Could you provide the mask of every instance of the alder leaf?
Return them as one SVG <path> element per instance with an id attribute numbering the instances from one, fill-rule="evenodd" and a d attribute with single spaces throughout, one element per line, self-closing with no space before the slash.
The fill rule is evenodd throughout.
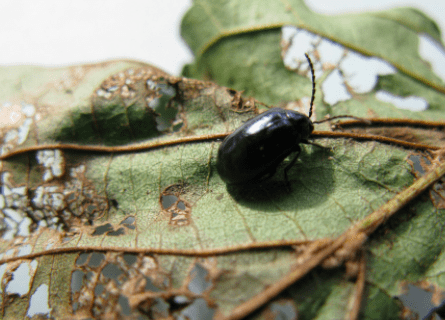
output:
<path id="1" fill-rule="evenodd" d="M 434 21 L 414 9 L 395 9 L 383 12 L 327 17 L 314 14 L 301 1 L 264 3 L 248 2 L 196 1 L 184 18 L 182 33 L 197 57 L 195 64 L 184 68 L 188 74 L 212 79 L 233 89 L 205 81 L 171 76 L 149 65 L 133 61 L 118 61 L 64 68 L 0 67 L 0 114 L 2 134 L 1 165 L 1 301 L 4 318 L 51 316 L 56 319 L 77 318 L 176 318 L 215 319 L 265 318 L 285 313 L 302 319 L 359 317 L 365 319 L 397 319 L 403 307 L 395 297 L 401 296 L 407 283 L 433 288 L 438 303 L 443 291 L 443 190 L 441 181 L 422 193 L 444 173 L 442 155 L 421 150 L 436 150 L 443 145 L 443 123 L 411 120 L 442 120 L 444 96 L 443 82 L 421 59 L 417 51 L 417 33 L 423 32 L 440 42 L 440 33 Z M 315 65 L 319 90 L 315 103 L 317 118 L 345 113 L 370 119 L 370 125 L 361 121 L 339 124 L 340 132 L 326 124 L 317 125 L 313 137 L 320 146 L 304 145 L 301 156 L 289 172 L 290 191 L 283 178 L 283 168 L 291 159 L 286 159 L 271 179 L 236 187 L 226 185 L 216 173 L 216 155 L 220 139 L 262 110 L 275 104 L 291 108 L 307 108 L 311 89 L 310 74 L 303 62 L 292 67 L 292 44 L 302 32 L 310 38 L 318 35 L 324 37 L 307 49 Z M 366 53 L 394 66 L 381 72 L 368 90 L 356 91 L 347 75 L 346 57 L 329 65 L 321 54 L 321 42 L 336 41 L 348 57 Z M 379 101 L 382 90 L 401 97 L 416 96 L 426 100 L 427 110 L 419 112 L 398 109 L 393 103 Z M 335 72 L 343 74 L 349 98 L 331 103 L 324 85 Z M 35 300 L 43 301 L 44 308 L 32 307 Z M 374 60 L 364 60 L 375 68 Z"/>
<path id="2" fill-rule="evenodd" d="M 442 119 L 444 101 L 444 83 L 421 58 L 418 52 L 419 36 L 426 35 L 436 40 L 442 48 L 441 33 L 434 21 L 416 9 L 402 8 L 379 12 L 330 16 L 317 14 L 308 9 L 302 0 L 285 2 L 275 1 L 260 5 L 255 1 L 232 2 L 230 6 L 224 1 L 197 1 L 182 20 L 182 34 L 195 54 L 196 62 L 184 69 L 185 76 L 209 79 L 245 92 L 268 104 L 276 104 L 296 100 L 309 95 L 311 83 L 289 69 L 293 65 L 284 59 L 294 45 L 294 60 L 305 63 L 304 52 L 310 53 L 319 75 L 327 75 L 339 70 L 345 83 L 354 86 L 354 79 L 365 75 L 352 65 L 361 62 L 368 73 L 389 64 L 388 79 L 380 77 L 377 86 L 363 90 L 359 98 L 331 109 L 327 104 L 317 104 L 317 116 L 321 117 L 329 113 L 343 112 L 359 116 L 370 116 L 369 111 L 378 116 Z M 375 94 L 379 89 L 403 96 L 421 96 L 431 105 L 422 115 L 399 110 L 388 104 L 381 108 L 376 108 Z M 291 26 L 297 29 L 295 37 L 287 37 L 284 26 Z M 352 96 L 355 88 L 347 88 Z"/>

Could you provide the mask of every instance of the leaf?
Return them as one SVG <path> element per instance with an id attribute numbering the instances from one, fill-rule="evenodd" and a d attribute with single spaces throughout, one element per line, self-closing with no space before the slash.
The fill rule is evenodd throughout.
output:
<path id="1" fill-rule="evenodd" d="M 443 155 L 416 151 L 441 147 L 441 123 L 411 119 L 440 120 L 444 96 L 441 80 L 422 62 L 417 52 L 417 32 L 425 32 L 438 40 L 441 35 L 434 22 L 420 12 L 408 8 L 376 13 L 325 18 L 309 11 L 302 2 L 257 4 L 245 2 L 242 8 L 217 1 L 195 3 L 183 20 L 183 34 L 197 55 L 196 64 L 186 69 L 253 94 L 258 101 L 238 91 L 204 81 L 173 77 L 147 64 L 125 61 L 53 69 L 30 67 L 5 67 L 0 69 L 1 95 L 2 135 L 0 207 L 2 211 L 1 231 L 2 310 L 4 319 L 40 315 L 30 312 L 33 299 L 41 298 L 49 307 L 42 313 L 57 318 L 140 318 L 196 317 L 196 313 L 211 318 L 266 318 L 285 309 L 303 319 L 356 317 L 359 309 L 362 319 L 398 319 L 401 306 L 393 297 L 402 295 L 402 283 L 429 282 L 442 292 L 442 181 L 423 194 L 444 172 Z M 290 46 L 280 46 L 282 25 L 293 24 L 346 46 L 350 56 L 353 49 L 391 62 L 399 72 L 380 75 L 371 89 L 360 93 L 349 87 L 350 99 L 329 104 L 323 85 L 343 64 L 316 66 L 318 83 L 317 116 L 347 113 L 363 117 L 392 117 L 400 119 L 372 119 L 370 127 L 360 122 L 339 125 L 345 132 L 316 131 L 314 137 L 323 148 L 308 144 L 289 173 L 291 191 L 287 190 L 282 168 L 291 160 L 287 158 L 274 177 L 260 183 L 238 187 L 226 186 L 216 172 L 216 154 L 219 140 L 269 104 L 302 105 L 311 88 L 305 70 L 290 71 L 284 67 L 282 55 L 287 56 Z M 428 110 L 420 112 L 402 110 L 377 98 L 380 89 L 402 96 L 419 95 L 428 102 Z M 10 286 L 19 275 L 19 267 L 28 270 L 29 278 L 19 291 Z M 315 49 L 311 51 L 314 63 L 320 62 Z"/>
<path id="2" fill-rule="evenodd" d="M 435 22 L 416 9 L 394 9 L 380 12 L 331 16 L 320 15 L 309 10 L 302 0 L 286 2 L 274 1 L 260 5 L 255 1 L 244 1 L 238 4 L 234 2 L 230 5 L 223 1 L 197 1 L 182 20 L 182 34 L 197 57 L 195 65 L 186 67 L 186 76 L 209 78 L 219 83 L 245 92 L 268 104 L 276 104 L 301 98 L 305 93 L 309 92 L 309 83 L 283 67 L 282 57 L 283 51 L 279 46 L 281 39 L 281 27 L 289 25 L 302 29 L 338 44 L 349 50 L 362 55 L 384 59 L 400 72 L 413 79 L 410 84 L 420 90 L 426 83 L 431 95 L 439 94 L 443 106 L 444 82 L 432 72 L 430 68 L 422 61 L 418 53 L 418 35 L 423 32 L 440 42 L 440 32 Z M 417 90 L 412 90 L 411 95 L 417 95 Z M 324 109 L 318 116 L 328 113 Z M 318 38 L 312 41 L 317 42 Z"/>

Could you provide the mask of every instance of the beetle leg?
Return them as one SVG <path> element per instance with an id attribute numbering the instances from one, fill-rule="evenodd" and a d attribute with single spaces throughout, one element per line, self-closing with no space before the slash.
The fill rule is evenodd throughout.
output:
<path id="1" fill-rule="evenodd" d="M 295 163 L 299 156 L 301 152 L 301 149 L 299 145 L 296 145 L 295 149 L 296 153 L 295 157 L 293 158 L 289 164 L 285 167 L 284 171 L 284 175 L 287 186 L 290 191 L 290 186 L 288 178 L 288 172 L 290 169 Z"/>

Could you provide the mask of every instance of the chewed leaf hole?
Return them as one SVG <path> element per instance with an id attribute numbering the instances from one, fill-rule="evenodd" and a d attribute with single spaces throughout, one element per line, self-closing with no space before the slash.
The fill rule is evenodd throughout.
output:
<path id="1" fill-rule="evenodd" d="M 22 296 L 28 294 L 29 292 L 33 276 L 37 267 L 37 261 L 33 260 L 31 263 L 27 262 L 23 262 L 13 271 L 10 278 L 11 280 L 7 283 L 6 290 L 7 294 L 16 294 Z"/>
<path id="2" fill-rule="evenodd" d="M 175 204 L 178 199 L 175 195 L 162 195 L 161 197 L 162 201 L 162 205 L 163 209 L 167 209 L 171 207 L 171 206 Z"/>
<path id="3" fill-rule="evenodd" d="M 89 257 L 90 254 L 86 253 L 81 253 L 83 254 L 80 254 L 76 261 L 76 265 L 79 266 L 84 265 L 87 261 Z"/>
<path id="4" fill-rule="evenodd" d="M 95 122 L 99 127 L 106 126 L 115 128 L 105 133 L 101 136 L 107 144 L 122 144 L 157 136 L 162 132 L 179 130 L 180 126 L 176 126 L 179 105 L 176 99 L 177 93 L 175 88 L 169 81 L 168 75 L 161 71 L 154 68 L 144 67 L 136 69 L 131 68 L 117 73 L 105 79 L 95 91 L 93 98 L 93 103 L 95 107 L 95 117 L 85 118 L 87 117 L 75 114 L 71 117 L 75 125 L 86 121 Z M 68 132 L 58 139 L 63 140 L 81 139 L 81 136 Z M 113 113 L 113 117 L 108 116 Z"/>
<path id="5" fill-rule="evenodd" d="M 300 75 L 310 76 L 308 73 L 308 65 L 303 54 L 309 53 L 313 62 L 315 71 L 315 77 L 320 78 L 323 74 L 330 73 L 321 85 L 324 101 L 330 105 L 334 105 L 341 101 L 346 101 L 352 99 L 355 94 L 363 94 L 371 92 L 376 85 L 378 81 L 379 76 L 396 73 L 396 69 L 386 61 L 375 57 L 367 57 L 346 48 L 328 39 L 319 36 L 315 34 L 293 26 L 283 26 L 282 31 L 282 52 L 283 62 L 286 67 L 291 70 L 296 70 Z"/>
<path id="6" fill-rule="evenodd" d="M 410 310 L 418 315 L 419 319 L 430 319 L 432 315 L 435 311 L 439 311 L 440 307 L 443 303 L 444 299 L 444 295 L 442 291 L 438 288 L 432 285 L 428 285 L 427 282 L 414 284 L 403 282 L 402 285 L 402 290 L 404 293 L 395 297 L 402 302 L 404 306 Z"/>
<path id="7" fill-rule="evenodd" d="M 124 228 L 119 228 L 113 231 L 108 232 L 107 235 L 108 236 L 119 236 L 125 234 Z"/>
<path id="8" fill-rule="evenodd" d="M 154 317 L 153 318 L 155 319 L 168 318 L 169 314 L 170 305 L 165 300 L 160 298 L 156 298 L 155 300 L 154 298 L 153 304 L 150 309 L 149 314 L 153 315 Z"/>
<path id="9" fill-rule="evenodd" d="M 137 256 L 133 254 L 124 254 L 123 257 L 124 260 L 127 264 L 129 266 L 133 265 L 137 260 Z"/>
<path id="10" fill-rule="evenodd" d="M 159 200 L 162 212 L 166 214 L 169 218 L 170 224 L 180 226 L 187 225 L 190 223 L 191 205 L 183 198 L 187 193 L 185 184 L 175 184 L 167 187 L 161 194 Z"/>
<path id="11" fill-rule="evenodd" d="M 425 34 L 419 34 L 419 53 L 423 59 L 427 61 L 431 66 L 434 72 L 443 80 L 445 80 L 445 60 L 444 49 L 441 44 L 438 43 Z"/>
<path id="12" fill-rule="evenodd" d="M 432 165 L 432 160 L 427 157 L 426 155 L 422 154 L 411 154 L 408 158 L 408 162 L 411 166 L 414 174 L 417 178 L 419 178 L 429 171 Z M 445 178 L 442 177 L 431 187 L 429 192 L 430 198 L 434 206 L 438 209 L 445 209 Z"/>
<path id="13" fill-rule="evenodd" d="M 130 216 L 124 219 L 124 220 L 120 222 L 120 225 L 124 225 L 123 226 L 133 230 L 136 228 L 135 223 L 136 219 L 132 216 Z"/>
<path id="14" fill-rule="evenodd" d="M 196 264 L 192 270 L 190 276 L 191 274 L 192 279 L 188 285 L 188 289 L 192 292 L 196 294 L 201 294 L 207 289 L 211 286 L 211 282 L 207 280 L 208 275 L 208 271 L 201 265 L 200 264 Z"/>
<path id="15" fill-rule="evenodd" d="M 131 314 L 131 309 L 129 303 L 128 298 L 123 295 L 120 295 L 118 301 L 121 308 L 122 312 L 123 315 L 127 315 L 127 316 Z"/>
<path id="16" fill-rule="evenodd" d="M 209 307 L 207 303 L 204 299 L 200 298 L 201 299 L 196 299 L 193 303 L 181 312 L 177 319 L 186 320 L 184 319 L 196 320 L 213 319 L 213 314 L 214 316 L 215 311 L 214 309 Z"/>
<path id="17" fill-rule="evenodd" d="M 102 274 L 106 277 L 112 279 L 116 279 L 123 273 L 120 269 L 116 264 L 108 263 L 102 270 Z"/>
<path id="18" fill-rule="evenodd" d="M 404 109 L 418 112 L 428 110 L 428 104 L 427 100 L 421 97 L 412 96 L 404 97 L 397 96 L 385 91 L 381 90 L 376 93 L 376 98 L 381 101 L 391 103 L 395 106 L 400 109 Z"/>
<path id="19" fill-rule="evenodd" d="M 160 268 L 155 258 L 151 256 L 132 254 L 91 252 L 87 255 L 88 259 L 82 254 L 77 258 L 76 268 L 71 274 L 71 297 L 73 312 L 78 313 L 89 312 L 94 319 L 108 319 L 111 313 L 118 319 L 129 317 L 135 318 L 146 313 L 150 315 L 150 318 L 157 319 L 157 311 L 161 312 L 163 318 L 168 318 L 170 305 L 165 300 L 154 297 L 149 297 L 135 304 L 133 300 L 142 294 L 150 292 L 156 293 L 169 292 L 171 288 L 171 282 L 166 271 Z M 89 260 L 88 264 L 84 260 Z"/>
<path id="20" fill-rule="evenodd" d="M 116 227 L 109 223 L 102 225 L 95 228 L 94 232 L 91 234 L 94 236 L 99 236 L 105 234 L 108 236 L 117 236 L 125 234 L 125 229 L 122 227 Z M 124 225 L 130 229 L 134 229 L 134 226 L 130 226 Z"/>
<path id="21" fill-rule="evenodd" d="M 146 282 L 145 289 L 146 291 L 159 292 L 161 291 L 161 288 L 160 288 L 154 284 L 152 280 L 148 277 L 145 278 Z"/>
<path id="22" fill-rule="evenodd" d="M 4 240 L 10 240 L 17 236 L 28 237 L 34 230 L 42 228 L 50 228 L 60 231 L 83 225 L 91 225 L 93 221 L 107 210 L 108 206 L 103 197 L 97 194 L 93 185 L 84 175 L 86 169 L 84 165 L 70 168 L 64 175 L 64 179 L 59 179 L 63 172 L 52 166 L 64 162 L 57 158 L 57 150 L 37 153 L 38 168 L 42 166 L 51 171 L 51 179 L 42 178 L 42 182 L 32 187 L 14 183 L 14 178 L 11 172 L 5 171 L 0 173 L 1 186 L 0 191 L 0 217 L 2 221 L 0 225 L 0 234 Z"/>
<path id="23" fill-rule="evenodd" d="M 186 210 L 186 207 L 184 202 L 183 201 L 179 201 L 177 204 L 178 208 L 181 210 Z"/>
<path id="24" fill-rule="evenodd" d="M 445 209 L 445 180 L 442 176 L 442 178 L 436 182 L 430 190 L 430 196 L 434 206 L 439 209 Z"/>
<path id="25" fill-rule="evenodd" d="M 76 270 L 72 273 L 71 282 L 71 292 L 74 293 L 79 292 L 82 286 L 82 285 L 85 275 L 84 271 Z"/>
<path id="26" fill-rule="evenodd" d="M 33 317 L 33 316 L 38 314 L 43 315 L 47 315 L 52 311 L 49 307 L 48 298 L 48 285 L 46 284 L 41 284 L 32 295 L 30 300 L 29 307 L 27 314 L 28 317 Z"/>
<path id="27" fill-rule="evenodd" d="M 182 119 L 177 119 L 178 111 L 177 105 L 173 104 L 173 99 L 176 95 L 176 91 L 174 87 L 170 85 L 164 80 L 164 81 L 160 79 L 157 83 L 152 80 L 147 80 L 147 87 L 155 92 L 154 96 L 147 97 L 148 106 L 152 108 L 158 115 L 157 119 L 156 117 L 157 128 L 160 132 L 169 131 L 178 131 L 182 127 L 183 123 Z"/>
<path id="28" fill-rule="evenodd" d="M 43 181 L 47 182 L 55 178 L 59 178 L 64 174 L 65 170 L 65 161 L 61 150 L 42 150 L 37 152 L 37 161 L 43 168 L 44 173 L 43 174 Z"/>
<path id="29" fill-rule="evenodd" d="M 103 253 L 99 253 L 95 252 L 90 255 L 90 258 L 88 262 L 88 266 L 92 268 L 95 268 L 99 266 L 105 258 L 105 256 Z"/>
<path id="30" fill-rule="evenodd" d="M 409 161 L 416 176 L 417 177 L 423 176 L 429 169 L 430 164 L 431 166 L 431 161 L 425 156 L 421 154 L 412 154 L 408 157 L 408 161 Z"/>
<path id="31" fill-rule="evenodd" d="M 95 236 L 102 235 L 107 232 L 113 230 L 113 228 L 111 224 L 109 223 L 106 224 L 101 226 L 98 226 L 95 230 L 92 235 Z"/>

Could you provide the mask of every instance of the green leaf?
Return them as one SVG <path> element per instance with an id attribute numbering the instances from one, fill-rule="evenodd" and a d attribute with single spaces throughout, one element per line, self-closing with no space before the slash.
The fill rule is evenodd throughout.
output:
<path id="1" fill-rule="evenodd" d="M 392 20 L 404 26 L 409 29 L 413 30 L 420 34 L 420 33 L 424 33 L 435 39 L 438 43 L 442 42 L 441 32 L 437 24 L 432 19 L 422 12 L 414 8 L 393 8 L 384 11 L 374 12 L 375 13 L 370 12 L 369 14 L 386 19 Z"/>
<path id="2" fill-rule="evenodd" d="M 417 10 L 406 8 L 369 13 L 328 16 L 317 14 L 309 10 L 302 0 L 294 0 L 287 3 L 276 1 L 259 4 L 255 1 L 244 1 L 240 3 L 233 1 L 196 1 L 182 20 L 182 35 L 197 56 L 194 64 L 183 69 L 187 76 L 211 79 L 219 83 L 245 92 L 268 104 L 274 104 L 299 99 L 310 92 L 310 83 L 283 67 L 282 56 L 284 48 L 280 49 L 281 27 L 288 25 L 294 26 L 319 36 L 325 41 L 332 41 L 353 52 L 366 56 L 380 58 L 392 65 L 401 73 L 409 77 L 420 87 L 425 87 L 432 92 L 428 95 L 440 94 L 443 106 L 444 82 L 422 61 L 418 53 L 419 34 L 426 34 L 440 43 L 442 47 L 440 32 L 435 22 Z M 332 111 L 325 107 L 317 115 L 322 116 Z M 410 91 L 410 95 L 417 95 L 420 89 Z"/>

